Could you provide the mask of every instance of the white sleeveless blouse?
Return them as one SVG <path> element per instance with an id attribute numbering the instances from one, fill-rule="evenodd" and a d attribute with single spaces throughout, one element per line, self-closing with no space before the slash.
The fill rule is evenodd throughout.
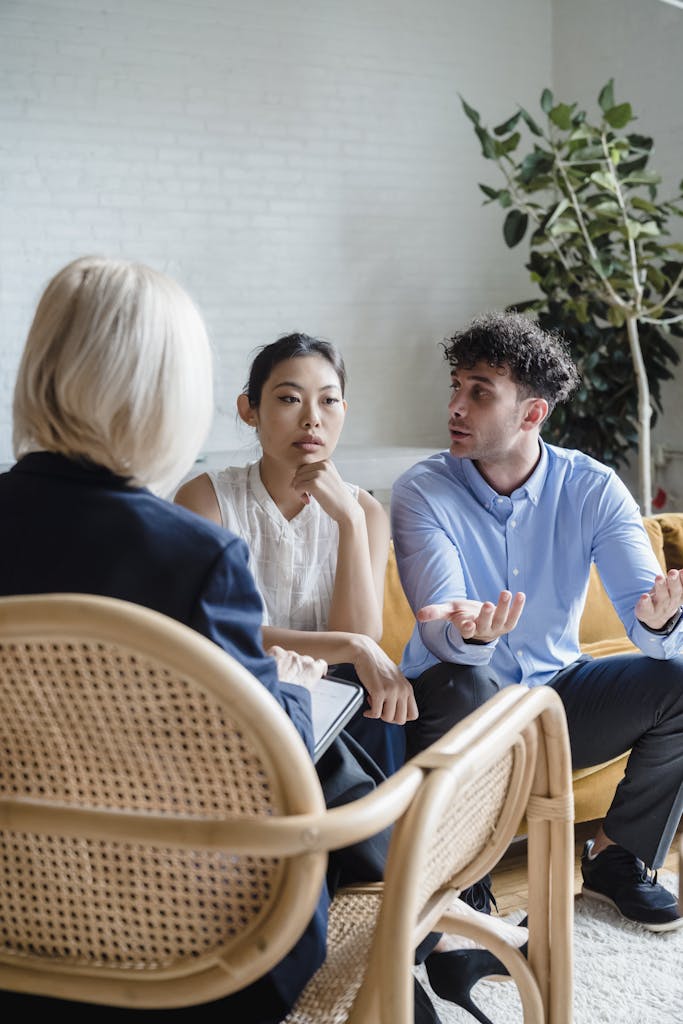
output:
<path id="1" fill-rule="evenodd" d="M 281 628 L 321 631 L 326 629 L 335 578 L 338 546 L 338 526 L 313 498 L 290 522 L 284 517 L 261 481 L 259 465 L 256 461 L 244 467 L 229 467 L 217 473 L 208 473 L 216 494 L 223 526 L 240 536 L 247 542 L 250 550 L 249 566 L 264 604 L 263 624 Z M 359 490 L 357 486 L 345 483 L 357 501 Z"/>

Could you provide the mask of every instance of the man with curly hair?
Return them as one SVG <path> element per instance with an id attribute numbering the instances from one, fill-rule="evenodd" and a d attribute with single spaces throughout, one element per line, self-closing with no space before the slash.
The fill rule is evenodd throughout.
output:
<path id="1" fill-rule="evenodd" d="M 599 764 L 631 750 L 625 774 L 602 825 L 583 851 L 584 894 L 613 904 L 624 917 L 656 932 L 683 926 L 674 896 L 657 883 L 655 870 L 662 865 L 683 813 L 683 629 L 680 625 L 683 596 L 683 571 L 671 570 L 663 576 L 647 538 L 636 502 L 613 471 L 581 452 L 548 445 L 539 437 L 542 425 L 556 404 L 566 400 L 579 384 L 579 376 L 563 341 L 523 315 L 494 313 L 478 318 L 443 345 L 451 373 L 449 412 L 450 448 L 414 466 L 396 482 L 392 496 L 392 528 L 402 585 L 418 620 L 400 667 L 413 683 L 420 717 L 406 727 L 409 756 L 426 747 L 505 684 L 552 685 L 565 705 L 575 769 Z M 578 633 L 592 561 L 596 563 L 604 586 L 639 653 L 591 659 L 580 652 Z"/>

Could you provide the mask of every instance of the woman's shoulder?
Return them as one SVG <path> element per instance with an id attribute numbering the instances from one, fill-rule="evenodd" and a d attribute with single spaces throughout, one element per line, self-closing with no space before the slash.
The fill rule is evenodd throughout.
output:
<path id="1" fill-rule="evenodd" d="M 216 470 L 209 470 L 206 475 L 210 476 L 212 480 L 229 485 L 247 480 L 254 463 L 246 463 L 248 464 L 237 466 L 229 466 Z"/>
<path id="2" fill-rule="evenodd" d="M 254 467 L 259 463 L 250 463 L 240 466 L 228 466 L 218 470 L 209 470 L 206 475 L 213 487 L 215 494 L 231 503 L 244 497 L 249 492 L 249 483 L 253 478 Z"/>

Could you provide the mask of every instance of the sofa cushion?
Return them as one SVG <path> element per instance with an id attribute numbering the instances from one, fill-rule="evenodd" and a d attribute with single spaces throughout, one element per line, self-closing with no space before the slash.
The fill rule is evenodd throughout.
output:
<path id="1" fill-rule="evenodd" d="M 628 639 L 624 628 L 601 582 L 596 566 L 592 564 L 590 579 L 585 606 L 580 622 L 579 633 L 579 640 L 583 651 L 598 656 L 610 653 L 622 653 L 635 649 Z M 643 522 L 655 555 L 664 570 L 667 565 L 664 554 L 664 541 L 662 527 L 658 517 L 645 517 Z M 624 646 L 617 650 L 611 644 L 611 649 L 598 651 L 591 649 L 597 643 L 616 641 L 622 641 Z"/>
<path id="2" fill-rule="evenodd" d="M 664 513 L 654 517 L 659 524 L 662 532 L 665 560 L 667 568 L 683 568 L 683 513 Z"/>
<path id="3" fill-rule="evenodd" d="M 381 647 L 390 658 L 397 664 L 401 661 L 404 648 L 410 637 L 414 624 L 414 616 L 403 590 L 399 577 L 393 543 L 391 541 L 385 579 L 383 614 L 383 632 L 381 642 Z"/>

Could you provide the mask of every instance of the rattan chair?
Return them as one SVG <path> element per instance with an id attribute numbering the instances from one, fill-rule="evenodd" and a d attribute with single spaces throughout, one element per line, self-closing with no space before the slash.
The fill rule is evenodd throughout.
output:
<path id="1" fill-rule="evenodd" d="M 345 1020 L 405 1024 L 412 1021 L 412 961 L 414 945 L 431 929 L 452 927 L 447 908 L 458 889 L 479 877 L 501 857 L 525 808 L 530 821 L 530 962 L 486 932 L 486 921 L 466 927 L 503 958 L 520 987 L 529 1020 L 569 1021 L 571 1000 L 571 804 L 566 729 L 559 699 L 548 690 L 509 688 L 363 800 L 327 812 L 313 765 L 291 722 L 253 677 L 208 640 L 158 613 L 110 599 L 75 594 L 0 599 L 0 914 L 0 989 L 127 1007 L 164 1008 L 209 1002 L 242 988 L 265 973 L 294 945 L 313 912 L 324 877 L 328 851 L 359 841 L 397 820 L 384 887 L 343 891 L 332 903 L 329 959 L 302 996 L 290 1019 L 329 1023 Z"/>
<path id="2" fill-rule="evenodd" d="M 425 771 L 425 780 L 394 831 L 383 885 L 348 888 L 334 899 L 330 916 L 328 957 L 286 1020 L 287 1024 L 412 1024 L 412 964 L 414 947 L 432 930 L 471 936 L 503 960 L 520 992 L 525 1024 L 572 1024 L 573 824 L 573 809 L 569 744 L 564 711 L 558 696 L 546 686 L 530 690 L 515 685 L 502 691 L 400 771 Z M 464 919 L 455 897 L 466 886 L 478 880 L 498 862 L 514 836 L 525 807 L 528 823 L 529 959 L 502 940 L 486 915 L 476 913 Z"/>

